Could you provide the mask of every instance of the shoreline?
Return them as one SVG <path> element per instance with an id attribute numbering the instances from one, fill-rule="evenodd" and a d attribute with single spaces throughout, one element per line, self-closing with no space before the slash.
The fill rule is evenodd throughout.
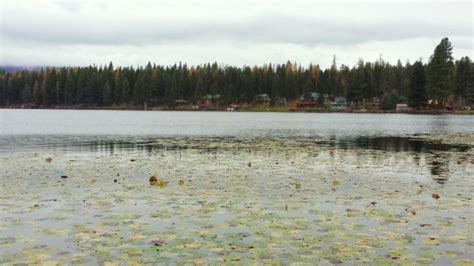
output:
<path id="1" fill-rule="evenodd" d="M 0 106 L 0 109 L 27 109 L 32 110 L 36 109 L 43 110 L 102 110 L 125 111 L 180 111 L 203 112 L 270 112 L 293 113 L 334 113 L 373 114 L 400 114 L 441 115 L 445 114 L 458 115 L 474 115 L 474 110 L 454 110 L 450 111 L 444 110 L 425 110 L 398 112 L 395 110 L 368 110 L 364 109 L 354 110 L 336 110 L 317 108 L 305 108 L 297 109 L 291 106 L 264 106 L 258 105 L 241 108 L 237 110 L 227 110 L 224 108 L 219 107 L 211 109 L 194 109 L 187 106 L 177 107 L 155 106 L 144 110 L 143 106 L 123 105 L 108 105 L 104 106 L 96 105 L 67 105 L 45 106 L 37 107 L 17 105 L 13 105 L 11 106 Z"/>

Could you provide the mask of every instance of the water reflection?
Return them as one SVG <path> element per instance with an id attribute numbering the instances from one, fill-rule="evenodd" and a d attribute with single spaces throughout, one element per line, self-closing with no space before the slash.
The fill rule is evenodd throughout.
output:
<path id="1" fill-rule="evenodd" d="M 186 156 L 185 152 L 196 152 L 201 154 L 226 153 L 232 156 L 238 153 L 259 153 L 259 155 L 271 157 L 276 153 L 294 153 L 295 149 L 302 152 L 299 160 L 307 160 L 307 163 L 322 162 L 327 162 L 335 169 L 340 165 L 345 163 L 356 165 L 360 167 L 377 166 L 406 167 L 406 169 L 423 169 L 438 183 L 443 184 L 447 181 L 451 172 L 465 169 L 470 163 L 468 159 L 472 145 L 456 145 L 436 142 L 414 136 L 410 137 L 372 137 L 340 138 L 332 137 L 328 139 L 308 138 L 248 138 L 226 137 L 201 138 L 193 137 L 174 137 L 160 138 L 150 137 L 146 138 L 120 137 L 115 136 L 107 137 L 61 136 L 52 138 L 37 139 L 37 147 L 30 149 L 46 151 L 97 153 L 109 155 L 132 152 L 137 152 L 149 155 L 164 154 L 168 152 L 181 153 Z M 22 148 L 28 151 L 29 147 L 11 147 L 1 145 L 3 150 L 13 149 L 18 150 Z M 47 142 L 53 138 L 54 142 Z M 295 159 L 289 157 L 288 161 Z"/>
<path id="2" fill-rule="evenodd" d="M 114 141 L 96 141 L 80 143 L 75 143 L 69 146 L 64 148 L 69 151 L 89 152 L 96 153 L 104 153 L 112 155 L 125 152 L 143 152 L 150 155 L 158 151 L 168 150 L 171 151 L 193 149 L 208 153 L 217 151 L 219 149 L 216 147 L 207 147 L 202 145 L 194 144 L 190 144 L 182 145 L 171 143 L 150 141 L 136 142 L 125 141 L 119 140 Z"/>
<path id="3" fill-rule="evenodd" d="M 447 181 L 448 177 L 449 169 L 449 163 L 448 165 L 449 160 L 448 156 L 445 154 L 436 153 L 438 154 L 430 155 L 429 158 L 429 163 L 431 166 L 430 171 L 434 180 L 439 183 L 443 184 Z"/>
<path id="4" fill-rule="evenodd" d="M 338 148 L 347 149 L 349 148 L 354 149 L 360 148 L 365 149 L 379 150 L 391 152 L 412 152 L 423 153 L 437 151 L 459 151 L 464 152 L 469 150 L 471 146 L 465 145 L 457 145 L 428 141 L 420 138 L 402 137 L 390 137 L 362 137 L 350 139 L 340 139 L 332 138 L 328 141 L 324 141 L 320 143 Z"/>

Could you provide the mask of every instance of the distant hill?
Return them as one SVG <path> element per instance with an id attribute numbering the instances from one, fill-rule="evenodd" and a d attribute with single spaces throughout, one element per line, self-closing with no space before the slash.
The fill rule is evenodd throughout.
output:
<path id="1" fill-rule="evenodd" d="M 43 68 L 47 68 L 47 66 L 22 66 L 4 65 L 0 65 L 0 72 L 3 72 L 7 73 L 16 71 L 29 70 L 38 70 Z"/>

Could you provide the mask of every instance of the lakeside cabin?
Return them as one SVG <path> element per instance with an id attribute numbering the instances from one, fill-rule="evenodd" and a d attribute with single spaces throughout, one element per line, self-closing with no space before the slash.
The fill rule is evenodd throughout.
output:
<path id="1" fill-rule="evenodd" d="M 348 103 L 346 98 L 344 97 L 335 97 L 333 102 L 331 102 L 330 107 L 333 110 L 340 110 L 338 111 L 347 110 L 348 108 Z"/>
<path id="2" fill-rule="evenodd" d="M 271 100 L 268 94 L 264 93 L 266 94 L 260 94 L 256 95 L 255 101 L 260 104 L 269 104 Z"/>
<path id="3" fill-rule="evenodd" d="M 308 93 L 302 94 L 299 100 L 296 104 L 296 107 L 299 108 L 313 108 L 318 106 L 318 100 L 320 99 L 321 95 L 320 93 L 315 92 L 312 92 Z"/>
<path id="4" fill-rule="evenodd" d="M 189 104 L 188 103 L 188 102 L 187 100 L 179 99 L 175 101 L 175 105 L 177 106 L 181 106 Z"/>
<path id="5" fill-rule="evenodd" d="M 229 111 L 238 111 L 240 109 L 240 105 L 236 104 L 230 104 L 232 105 L 228 106 L 226 110 Z"/>
<path id="6" fill-rule="evenodd" d="M 203 99 L 204 101 L 215 102 L 219 100 L 220 100 L 221 96 L 220 94 L 207 94 L 207 95 L 203 97 Z"/>
<path id="7" fill-rule="evenodd" d="M 402 103 L 400 103 L 396 105 L 396 112 L 408 112 L 412 111 L 412 108 L 408 106 L 409 105 Z"/>

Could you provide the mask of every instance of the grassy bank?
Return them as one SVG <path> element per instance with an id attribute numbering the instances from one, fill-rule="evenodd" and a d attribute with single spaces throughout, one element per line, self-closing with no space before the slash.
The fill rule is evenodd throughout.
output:
<path id="1" fill-rule="evenodd" d="M 290 104 L 286 105 L 254 104 L 235 109 L 234 111 L 240 112 L 289 112 L 334 113 L 398 113 L 394 110 L 369 110 L 365 109 L 347 110 L 335 110 L 327 108 L 297 108 Z M 79 105 L 67 105 L 45 106 L 18 105 L 0 106 L 0 109 L 55 109 L 78 110 L 144 110 L 143 105 L 87 105 L 81 104 Z M 178 106 L 148 106 L 146 110 L 153 111 L 227 111 L 227 106 L 217 106 L 207 109 L 197 109 L 193 108 L 193 105 L 182 105 Z M 403 113 L 414 114 L 445 114 L 468 115 L 474 115 L 474 110 L 455 110 L 451 111 L 443 110 L 416 110 L 418 111 L 405 112 Z"/>

